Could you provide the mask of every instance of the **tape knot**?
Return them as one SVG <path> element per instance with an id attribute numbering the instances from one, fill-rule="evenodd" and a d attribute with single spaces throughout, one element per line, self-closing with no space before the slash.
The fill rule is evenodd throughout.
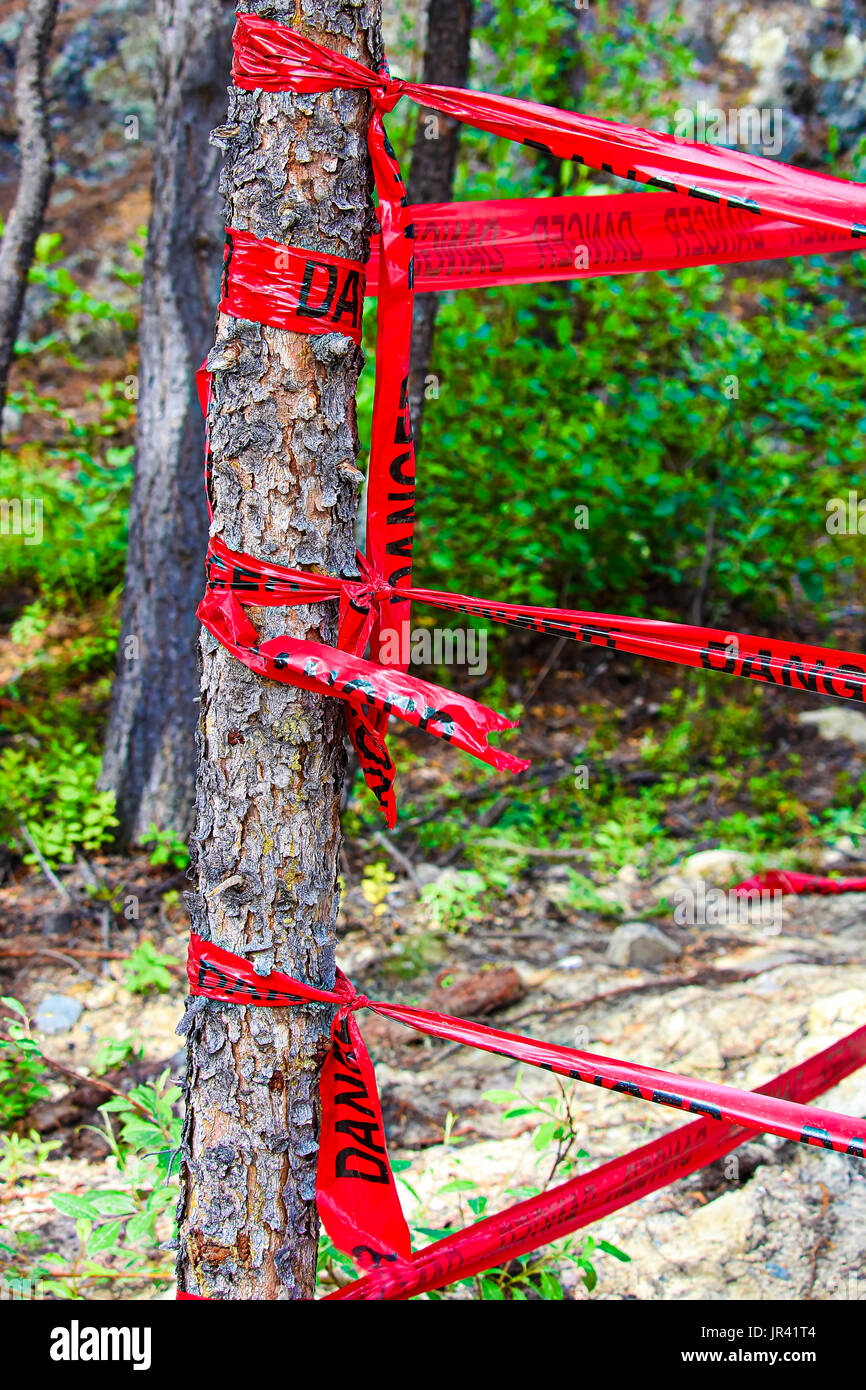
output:
<path id="1" fill-rule="evenodd" d="M 406 90 L 407 83 L 404 79 L 394 78 L 387 76 L 380 86 L 371 87 L 370 92 L 374 106 L 381 112 L 386 114 L 392 111 L 396 106 Z"/>

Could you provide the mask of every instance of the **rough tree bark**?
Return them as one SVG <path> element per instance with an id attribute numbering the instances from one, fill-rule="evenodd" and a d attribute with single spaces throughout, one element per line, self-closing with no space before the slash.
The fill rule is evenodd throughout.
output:
<path id="1" fill-rule="evenodd" d="M 451 202 L 460 128 L 460 122 L 440 114 L 421 110 L 417 120 L 408 188 L 409 203 Z M 474 0 L 429 0 L 428 25 L 422 82 L 463 87 L 468 77 Z M 429 371 L 438 301 L 438 295 L 423 292 L 415 296 L 409 384 L 410 413 L 417 450 L 419 446 L 425 398 L 425 383 Z"/>
<path id="2" fill-rule="evenodd" d="M 188 895 L 193 930 L 252 960 L 264 974 L 274 968 L 324 987 L 333 985 L 344 722 L 339 702 L 256 677 L 204 634 L 196 846 L 198 892 Z M 230 1006 L 199 998 L 192 1001 L 183 1025 L 188 1035 L 187 1112 L 184 1131 L 178 1277 L 181 1290 L 230 1299 L 309 1299 L 314 1292 L 318 1221 L 314 1199 L 319 1115 L 318 1077 L 328 1043 L 329 1011 Z M 215 381 L 209 417 L 215 492 L 215 530 L 232 549 L 333 574 L 353 567 L 353 523 L 359 480 L 354 396 L 363 354 L 345 336 L 302 336 L 220 315 L 210 359 Z M 223 179 L 228 225 L 312 250 L 365 260 L 372 217 L 370 168 L 366 145 L 369 97 L 360 91 L 301 96 L 230 89 L 228 123 L 216 134 L 227 150 Z M 310 37 L 373 67 L 381 57 L 379 0 L 298 0 L 298 5 L 261 0 L 245 7 L 290 23 Z M 294 609 L 247 610 L 264 638 L 285 633 L 331 643 L 336 637 L 336 604 Z"/>
<path id="3" fill-rule="evenodd" d="M 193 375 L 212 343 L 214 306 L 219 286 L 223 241 L 222 202 L 218 188 L 219 153 L 209 145 L 209 132 L 224 115 L 235 7 L 232 0 L 156 0 L 159 35 L 156 81 L 157 136 L 154 147 L 151 219 L 143 278 L 136 464 L 120 639 L 101 784 L 116 794 L 121 837 L 128 842 L 143 838 L 152 822 L 187 836 L 193 827 L 196 703 L 199 691 L 196 606 L 200 597 L 208 523 L 203 491 L 203 426 Z"/>
<path id="4" fill-rule="evenodd" d="M 53 160 L 48 112 L 44 87 L 47 58 L 58 7 L 58 0 L 29 0 L 17 51 L 14 92 L 14 101 L 20 156 L 20 173 L 15 201 L 0 243 L 0 441 L 2 437 L 2 411 L 6 398 L 8 379 L 26 291 L 27 279 L 53 180 Z"/>

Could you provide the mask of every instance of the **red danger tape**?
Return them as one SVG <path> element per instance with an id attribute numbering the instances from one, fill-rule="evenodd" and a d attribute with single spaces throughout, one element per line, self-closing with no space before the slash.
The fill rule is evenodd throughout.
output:
<path id="1" fill-rule="evenodd" d="M 668 138 L 486 94 L 417 86 L 374 73 L 270 20 L 241 14 L 235 36 L 235 80 L 241 86 L 316 92 L 337 86 L 368 87 L 373 101 L 369 140 L 379 204 L 380 234 L 370 259 L 370 287 L 380 297 L 367 516 L 367 555 L 358 555 L 359 578 L 311 575 L 231 552 L 216 538 L 208 554 L 208 590 L 198 614 L 211 633 L 249 668 L 267 677 L 340 698 L 362 770 L 390 825 L 395 824 L 394 767 L 384 738 L 392 713 L 502 770 L 522 771 L 530 764 L 489 745 L 488 735 L 516 725 L 483 705 L 407 675 L 411 599 L 539 632 L 826 696 L 864 701 L 866 657 L 807 644 L 621 615 L 505 604 L 411 586 L 416 463 L 407 396 L 414 277 L 436 286 L 572 276 L 581 272 L 576 252 L 587 252 L 587 275 L 819 249 L 851 249 L 853 232 L 839 232 L 840 207 L 866 209 L 866 192 L 851 184 L 730 152 L 683 146 Z M 608 158 L 633 151 L 627 175 L 658 183 L 663 163 L 667 196 L 586 197 L 407 208 L 399 169 L 381 118 L 403 94 L 491 130 L 509 112 L 513 123 L 498 132 L 533 143 L 544 133 L 557 154 L 568 132 L 569 156 L 616 173 Z M 359 341 L 364 285 L 359 264 L 286 247 L 235 228 L 228 230 L 221 310 L 295 332 L 341 331 Z M 260 643 L 241 605 L 290 604 L 339 600 L 339 651 L 287 637 Z M 712 198 L 691 184 L 682 189 L 666 176 L 696 169 L 723 180 L 724 198 Z M 732 196 L 724 181 L 735 175 L 761 185 L 761 200 Z M 823 213 L 800 216 L 806 194 Z M 580 157 L 572 149 L 576 134 L 584 141 Z M 797 217 L 788 206 L 796 191 Z"/>
<path id="2" fill-rule="evenodd" d="M 239 14 L 235 33 L 232 78 L 237 86 L 253 90 L 318 92 L 340 88 L 367 88 L 377 111 L 390 111 L 404 95 L 420 105 L 499 136 L 537 148 L 546 153 L 673 193 L 758 216 L 775 216 L 792 223 L 842 232 L 851 241 L 866 237 L 866 188 L 854 183 L 732 150 L 681 142 L 675 137 L 500 95 L 392 79 L 308 39 L 285 25 L 253 15 Z"/>
<path id="3" fill-rule="evenodd" d="M 637 193 L 411 205 L 414 240 L 414 289 L 416 293 L 581 279 L 620 274 L 676 270 L 692 266 L 857 250 L 847 235 L 770 219 L 756 219 L 751 213 L 692 202 L 662 194 Z M 368 266 L 317 255 L 228 227 L 221 311 L 294 331 L 340 331 L 359 341 L 363 295 L 378 295 L 382 250 L 380 234 L 373 235 Z"/>
<path id="4" fill-rule="evenodd" d="M 408 649 L 408 618 L 389 633 L 376 613 L 395 595 L 441 608 L 486 617 L 492 621 L 705 670 L 717 671 L 805 692 L 863 702 L 866 685 L 866 657 L 812 645 L 690 625 L 611 614 L 504 604 L 442 591 L 410 587 L 395 591 L 376 577 L 364 556 L 357 556 L 363 577 L 351 580 L 290 569 L 231 552 L 218 537 L 211 541 L 207 564 L 208 591 L 198 611 L 201 621 L 223 645 L 248 667 L 265 676 L 343 699 L 360 720 L 372 710 L 386 719 L 391 713 L 501 770 L 521 772 L 530 764 L 488 744 L 488 735 L 517 725 L 485 706 L 391 667 L 364 660 L 359 654 L 374 636 L 393 638 L 396 651 Z M 241 605 L 288 606 L 338 599 L 340 604 L 339 650 L 286 637 L 260 642 Z M 393 765 L 375 727 L 356 736 L 366 778 L 393 824 Z M 388 656 L 388 642 L 380 640 L 380 655 Z"/>
<path id="5" fill-rule="evenodd" d="M 791 894 L 813 894 L 831 895 L 849 892 L 866 892 L 866 878 L 842 878 L 836 879 L 791 871 L 771 870 L 756 875 L 738 884 L 735 890 L 738 894 L 745 896 L 762 891 L 778 891 Z"/>
<path id="6" fill-rule="evenodd" d="M 863 1158 L 866 1141 L 866 1121 L 815 1108 L 770 1091 L 752 1092 L 519 1036 L 435 1012 L 370 1000 L 357 992 L 339 971 L 333 991 L 308 986 L 277 971 L 261 977 L 249 961 L 192 934 L 188 962 L 190 992 L 223 1002 L 274 1007 L 320 1002 L 338 1005 L 332 1027 L 332 1046 L 322 1072 L 322 1133 L 317 1179 L 317 1200 L 324 1225 L 335 1244 L 366 1268 L 409 1260 L 409 1238 L 388 1157 L 374 1069 L 353 1013 L 363 1007 L 423 1034 L 464 1044 L 603 1088 L 726 1123 L 775 1134 L 802 1143 Z"/>
<path id="7" fill-rule="evenodd" d="M 226 227 L 223 272 L 219 310 L 254 321 L 267 322 L 285 330 L 313 334 L 340 332 L 360 344 L 366 274 L 363 264 L 335 256 L 317 253 L 255 237 L 247 232 Z"/>
<path id="8" fill-rule="evenodd" d="M 662 194 L 636 193 L 412 205 L 415 234 L 415 292 L 427 292 L 671 270 L 694 266 L 856 250 L 858 245 L 845 234 L 768 218 L 757 219 L 753 213 Z M 373 237 L 365 291 L 370 297 L 378 293 L 379 240 Z"/>
<path id="9" fill-rule="evenodd" d="M 369 1300 L 406 1299 L 474 1275 L 536 1250 L 539 1246 L 567 1236 L 721 1158 L 752 1138 L 759 1132 L 702 1119 L 667 1134 L 596 1169 L 483 1220 L 458 1234 L 441 1239 L 412 1256 L 410 1267 L 382 1264 L 376 1270 L 326 1296 L 326 1300 Z M 803 1103 L 831 1088 L 866 1063 L 866 1026 L 760 1087 L 754 1095 L 770 1095 Z"/>
<path id="10" fill-rule="evenodd" d="M 391 79 L 386 65 L 377 73 L 270 20 L 240 14 L 235 35 L 234 82 L 243 88 L 316 93 L 340 87 L 369 90 L 372 106 L 368 138 L 381 224 L 368 289 L 379 297 L 376 374 L 368 483 L 366 556 L 358 556 L 358 575 L 334 578 L 291 570 L 231 552 L 215 537 L 208 555 L 208 590 L 198 612 L 205 626 L 239 659 L 260 674 L 340 698 L 366 779 L 394 824 L 393 767 L 384 739 L 391 712 L 499 767 L 519 770 L 527 764 L 487 745 L 488 734 L 515 726 L 492 710 L 407 675 L 406 645 L 389 637 L 408 627 L 412 599 L 525 628 L 838 698 L 864 700 L 866 657 L 803 644 L 626 616 L 510 605 L 411 587 L 416 466 L 407 388 L 418 229 L 425 247 L 417 265 L 425 286 L 546 278 L 685 264 L 820 249 L 853 249 L 866 232 L 866 188 L 732 151 L 682 145 L 672 138 L 515 99 Z M 316 1199 L 334 1243 L 373 1273 L 332 1297 L 393 1298 L 432 1288 L 568 1232 L 699 1166 L 760 1131 L 863 1157 L 865 1122 L 802 1104 L 865 1061 L 866 1028 L 754 1093 L 536 1041 L 428 1011 L 368 1001 L 338 971 L 334 991 L 318 990 L 275 972 L 262 979 L 249 962 L 192 935 L 189 968 L 192 993 L 233 1003 L 279 1006 L 315 1002 L 336 1005 L 330 1051 L 322 1072 L 323 1120 Z M 703 1117 L 695 1124 L 413 1256 L 387 1153 L 374 1071 L 353 1014 L 364 1006 L 429 1036 L 449 1039 Z M 382 118 L 403 96 L 479 128 L 674 195 L 681 203 L 649 198 L 554 200 L 497 213 L 496 227 L 477 225 L 492 206 L 411 209 Z M 257 240 L 243 229 L 228 229 L 221 311 L 297 332 L 340 332 L 359 342 L 365 273 L 356 262 Z M 339 602 L 338 648 L 281 637 L 260 643 L 242 605 L 310 603 Z M 203 371 L 198 378 L 203 409 L 220 382 Z M 204 471 L 212 511 L 212 460 L 208 444 Z M 450 240 L 461 252 L 442 264 L 442 242 Z"/>

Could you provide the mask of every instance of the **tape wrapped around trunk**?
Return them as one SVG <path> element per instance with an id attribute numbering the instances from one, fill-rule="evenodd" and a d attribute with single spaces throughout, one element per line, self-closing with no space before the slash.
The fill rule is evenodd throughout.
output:
<path id="1" fill-rule="evenodd" d="M 228 228 L 220 310 L 288 331 L 343 334 L 360 343 L 364 295 L 378 296 L 377 362 L 369 467 L 366 547 L 352 575 L 332 576 L 291 569 L 230 551 L 216 534 L 210 542 L 201 621 L 239 660 L 261 675 L 339 698 L 366 778 L 391 824 L 395 823 L 394 768 L 384 739 L 391 713 L 501 769 L 521 771 L 528 763 L 488 744 L 488 736 L 516 726 L 493 710 L 407 674 L 406 644 L 385 639 L 408 629 L 413 601 L 539 632 L 835 698 L 864 701 L 866 657 L 809 644 L 621 615 L 506 604 L 412 585 L 416 457 L 407 397 L 414 290 L 493 285 L 856 248 L 866 233 L 866 188 L 733 151 L 682 145 L 671 137 L 506 97 L 393 80 L 268 19 L 238 15 L 233 76 L 238 87 L 313 93 L 344 87 L 368 89 L 372 106 L 368 140 L 380 208 L 369 265 L 257 239 L 243 228 Z M 317 1004 L 334 1007 L 331 1049 L 322 1072 L 323 1115 L 317 1201 L 330 1236 L 369 1273 L 331 1298 L 403 1298 L 468 1275 L 569 1232 L 719 1156 L 760 1131 L 862 1158 L 865 1122 L 803 1104 L 866 1061 L 866 1027 L 753 1093 L 545 1043 L 440 1014 L 367 1000 L 337 971 L 334 990 L 319 990 L 274 971 L 262 979 L 250 962 L 192 935 L 189 965 L 191 991 L 219 1002 L 275 1007 Z M 429 1036 L 448 1039 L 702 1117 L 695 1123 L 413 1256 L 388 1157 L 375 1076 L 354 1013 L 365 1007 Z M 382 120 L 403 96 L 488 131 L 665 193 L 409 208 L 398 164 Z M 337 603 L 338 647 L 285 637 L 260 642 L 244 607 Z M 866 883 L 789 874 L 750 879 L 739 890 L 852 891 Z M 198 391 L 206 414 L 214 384 L 203 367 Z M 204 476 L 213 519 L 209 445 Z"/>
<path id="2" fill-rule="evenodd" d="M 409 1236 L 388 1157 L 374 1068 L 353 1014 L 363 1007 L 422 1034 L 470 1046 L 586 1083 L 708 1118 L 720 1125 L 731 1124 L 862 1158 L 866 1141 L 866 1121 L 810 1107 L 769 1091 L 751 1092 L 520 1036 L 437 1012 L 376 1001 L 359 994 L 339 970 L 333 991 L 309 986 L 275 970 L 261 977 L 250 961 L 191 934 L 187 971 L 191 993 L 220 1002 L 265 1007 L 292 1007 L 306 1003 L 336 1005 L 331 1034 L 332 1044 L 321 1077 L 322 1114 L 316 1200 L 325 1226 L 334 1243 L 363 1267 L 404 1266 L 410 1258 Z M 866 1027 L 854 1036 L 861 1051 L 866 1042 Z"/>

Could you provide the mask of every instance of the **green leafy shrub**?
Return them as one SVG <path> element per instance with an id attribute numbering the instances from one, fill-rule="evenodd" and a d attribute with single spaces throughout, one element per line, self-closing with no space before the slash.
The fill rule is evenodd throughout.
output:
<path id="1" fill-rule="evenodd" d="M 28 1015 L 18 1000 L 5 995 L 0 1000 L 0 1004 L 13 1013 L 13 1018 L 0 1018 L 0 1128 L 6 1128 L 13 1122 L 26 1116 L 37 1100 L 47 1098 L 50 1093 L 45 1083 L 46 1071 L 38 1045 L 32 1037 Z"/>
<path id="2" fill-rule="evenodd" d="M 39 863 L 20 830 L 23 824 L 47 863 L 73 863 L 77 848 L 91 854 L 112 840 L 118 822 L 114 814 L 114 794 L 96 789 L 101 759 L 82 743 L 74 743 L 71 747 L 50 738 L 35 750 L 21 741 L 0 751 L 0 839 L 21 850 L 25 863 Z"/>

